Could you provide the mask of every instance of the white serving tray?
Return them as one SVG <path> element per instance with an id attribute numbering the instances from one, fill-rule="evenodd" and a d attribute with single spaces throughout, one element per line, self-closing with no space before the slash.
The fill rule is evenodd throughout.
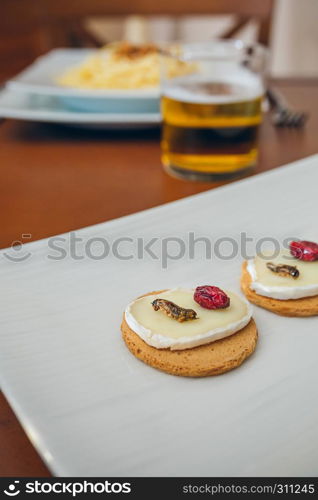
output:
<path id="1" fill-rule="evenodd" d="M 158 127 L 161 121 L 160 113 L 120 113 L 98 112 L 89 112 L 66 109 L 62 102 L 55 97 L 44 95 L 35 95 L 6 89 L 0 92 L 0 118 L 5 118 L 48 123 L 55 123 L 93 129 L 130 129 L 154 127 Z"/>
<path id="2" fill-rule="evenodd" d="M 66 87 L 57 83 L 58 78 L 67 70 L 82 63 L 88 56 L 96 52 L 96 49 L 72 49 L 60 48 L 51 51 L 35 60 L 31 65 L 15 77 L 8 81 L 7 86 L 10 90 L 17 92 L 54 97 L 59 100 L 66 107 L 70 109 L 75 109 L 88 112 L 131 113 L 152 113 L 159 112 L 159 100 L 160 94 L 159 87 L 147 89 L 81 89 Z"/>
<path id="3" fill-rule="evenodd" d="M 213 283 L 239 291 L 241 256 L 225 261 L 215 258 L 206 262 L 204 247 L 199 242 L 196 260 L 185 258 L 169 262 L 168 269 L 162 269 L 160 261 L 149 258 L 125 260 L 108 257 L 102 260 L 64 258 L 60 261 L 48 259 L 48 254 L 58 255 L 49 249 L 47 239 L 23 246 L 20 251 L 6 250 L 1 252 L 0 280 L 1 284 L 0 375 L 1 387 L 31 440 L 53 473 L 68 476 L 317 476 L 318 452 L 318 415 L 317 386 L 318 318 L 284 318 L 255 307 L 255 316 L 260 335 L 257 351 L 240 368 L 221 376 L 202 379 L 179 378 L 156 371 L 134 358 L 124 346 L 120 333 L 120 324 L 123 310 L 128 301 L 145 292 L 178 285 L 184 286 Z M 134 240 L 121 243 L 121 253 L 129 256 L 137 238 L 172 237 L 186 238 L 189 232 L 213 238 L 229 237 L 239 241 L 241 231 L 251 238 L 272 237 L 282 239 L 288 236 L 317 239 L 317 207 L 318 159 L 316 155 L 277 170 L 160 207 L 78 231 L 83 243 L 76 249 L 79 256 L 90 238 L 104 238 L 110 243 L 123 236 Z M 29 258 L 19 263 L 8 260 L 29 254 Z M 95 239 L 94 256 L 103 249 Z M 55 246 L 69 246 L 60 241 Z M 253 243 L 247 249 L 253 253 Z"/>

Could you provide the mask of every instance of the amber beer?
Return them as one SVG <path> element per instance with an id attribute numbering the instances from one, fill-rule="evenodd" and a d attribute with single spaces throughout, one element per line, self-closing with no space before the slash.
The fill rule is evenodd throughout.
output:
<path id="1" fill-rule="evenodd" d="M 162 103 L 163 128 L 162 143 L 162 158 L 165 168 L 175 176 L 206 180 L 212 180 L 233 177 L 254 166 L 257 158 L 257 138 L 259 125 L 261 120 L 262 94 L 263 90 L 259 80 L 253 78 L 237 82 L 223 81 L 193 81 L 189 78 L 174 85 L 169 86 L 163 90 Z"/>

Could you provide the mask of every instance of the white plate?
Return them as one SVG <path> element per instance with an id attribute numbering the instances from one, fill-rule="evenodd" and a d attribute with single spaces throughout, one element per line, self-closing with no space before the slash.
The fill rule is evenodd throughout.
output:
<path id="1" fill-rule="evenodd" d="M 159 111 L 159 89 L 113 90 L 75 89 L 61 86 L 56 81 L 66 70 L 81 63 L 87 57 L 95 51 L 91 49 L 55 49 L 47 54 L 38 58 L 32 65 L 7 83 L 8 88 L 20 92 L 57 97 L 66 106 L 72 109 L 77 109 L 85 111 L 95 111 L 123 113 L 131 113 L 142 112 L 153 113 Z"/>
<path id="2" fill-rule="evenodd" d="M 3 90 L 0 94 L 0 117 L 17 119 L 31 121 L 59 123 L 80 127 L 91 128 L 116 129 L 130 129 L 154 127 L 160 124 L 161 118 L 159 113 L 109 113 L 105 112 L 93 113 L 67 110 L 56 97 L 32 95 L 16 92 L 12 90 Z"/>
<path id="3" fill-rule="evenodd" d="M 3 390 L 30 438 L 52 471 L 59 476 L 316 476 L 318 459 L 318 417 L 317 386 L 318 318 L 284 318 L 255 307 L 254 316 L 259 328 L 260 337 L 256 353 L 238 369 L 217 377 L 194 379 L 174 377 L 150 368 L 131 355 L 120 337 L 120 323 L 125 305 L 133 298 L 147 291 L 173 286 L 215 283 L 239 291 L 241 256 L 225 261 L 215 258 L 206 262 L 204 244 L 197 242 L 197 259 L 171 260 L 167 269 L 161 269 L 160 260 L 134 258 L 126 261 L 111 256 L 102 260 L 66 258 L 60 261 L 47 259 L 58 254 L 49 249 L 47 239 L 27 245 L 20 251 L 4 250 L 0 255 L 0 282 L 2 291 L 0 301 L 0 380 Z M 212 238 L 230 237 L 239 240 L 241 231 L 251 238 L 296 236 L 317 239 L 317 216 L 318 154 L 283 168 L 167 205 L 78 231 L 77 236 L 83 239 L 75 251 L 79 257 L 90 238 L 105 238 L 110 243 L 123 236 L 133 238 L 134 243 L 122 242 L 120 252 L 128 257 L 138 238 L 171 237 L 187 238 L 189 232 Z M 11 262 L 5 254 L 16 257 L 33 254 L 21 263 Z M 96 239 L 92 253 L 102 253 Z M 56 246 L 69 248 L 69 244 L 57 241 Z M 248 252 L 253 253 L 253 245 L 248 243 Z M 158 252 L 159 242 L 151 250 Z"/>

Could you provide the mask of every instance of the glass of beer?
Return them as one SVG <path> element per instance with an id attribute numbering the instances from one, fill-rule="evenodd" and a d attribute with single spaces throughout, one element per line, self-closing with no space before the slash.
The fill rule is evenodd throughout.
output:
<path id="1" fill-rule="evenodd" d="M 241 176 L 256 165 L 258 152 L 257 141 L 258 131 L 262 116 L 262 102 L 264 94 L 264 74 L 266 63 L 266 49 L 258 44 L 247 44 L 238 40 L 220 41 L 201 43 L 176 45 L 162 51 L 161 92 L 161 108 L 163 121 L 162 142 L 162 161 L 166 170 L 174 176 L 185 179 L 205 181 L 217 181 Z"/>

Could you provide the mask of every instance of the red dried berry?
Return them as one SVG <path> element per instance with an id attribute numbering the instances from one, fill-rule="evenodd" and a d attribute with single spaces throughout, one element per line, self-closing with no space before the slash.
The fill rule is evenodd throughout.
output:
<path id="1" fill-rule="evenodd" d="M 290 251 L 292 255 L 296 258 L 301 260 L 310 262 L 318 260 L 318 244 L 313 242 L 307 241 L 292 241 L 290 244 Z"/>
<path id="2" fill-rule="evenodd" d="M 195 289 L 194 296 L 194 300 L 202 307 L 208 309 L 223 309 L 229 307 L 230 303 L 230 298 L 226 294 L 226 293 L 219 288 L 215 286 L 210 286 L 200 286 Z"/>

